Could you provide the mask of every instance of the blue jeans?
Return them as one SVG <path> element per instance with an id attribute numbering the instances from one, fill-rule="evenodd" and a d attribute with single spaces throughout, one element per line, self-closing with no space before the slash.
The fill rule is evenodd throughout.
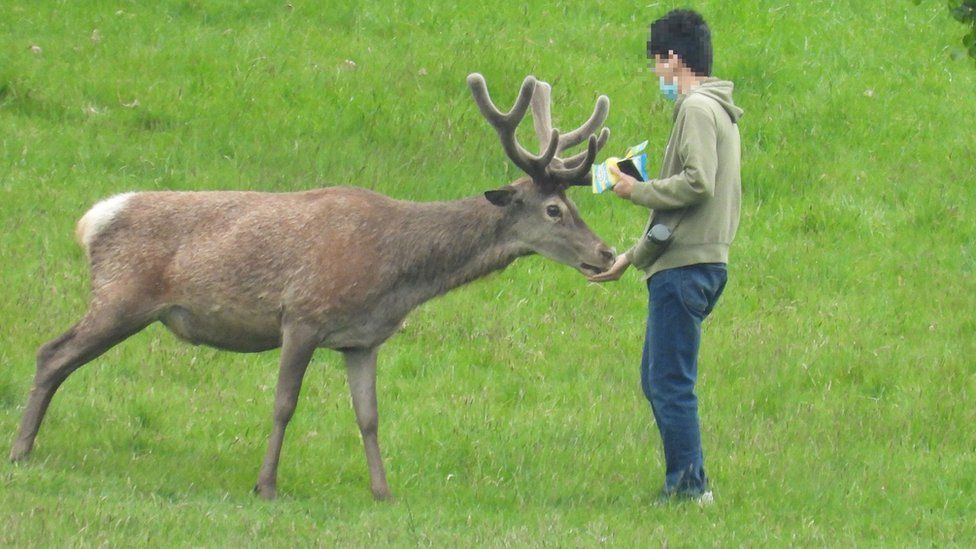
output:
<path id="1" fill-rule="evenodd" d="M 641 366 L 641 382 L 643 391 L 650 403 L 663 443 L 666 465 L 665 493 L 698 496 L 708 489 L 708 481 L 704 471 L 695 383 L 702 322 L 710 313 L 721 295 L 727 280 L 727 270 L 725 264 L 698 264 L 657 272 L 648 280 L 649 298 L 648 319 Z"/>

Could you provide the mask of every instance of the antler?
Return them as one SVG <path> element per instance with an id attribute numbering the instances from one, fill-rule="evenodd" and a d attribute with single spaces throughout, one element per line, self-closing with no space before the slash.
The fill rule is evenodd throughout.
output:
<path id="1" fill-rule="evenodd" d="M 548 182 L 566 185 L 589 184 L 586 177 L 598 152 L 605 144 L 609 136 L 609 129 L 603 128 L 598 139 L 593 133 L 606 119 L 609 109 L 609 99 L 605 96 L 600 96 L 590 117 L 582 126 L 564 135 L 551 127 L 551 86 L 528 75 L 524 80 L 514 106 L 506 113 L 501 113 L 491 101 L 484 78 L 478 73 L 469 74 L 467 81 L 479 109 L 499 135 L 504 149 L 511 160 L 537 182 Z M 515 131 L 531 103 L 535 132 L 543 151 L 538 157 L 528 153 L 517 141 Z M 582 143 L 586 139 L 587 150 L 568 158 L 558 158 L 558 153 Z"/>
<path id="2" fill-rule="evenodd" d="M 597 128 L 605 121 L 609 110 L 609 99 L 605 96 L 599 96 L 593 112 L 587 121 L 578 128 L 568 133 L 560 135 L 556 159 L 565 167 L 573 167 L 586 157 L 587 151 L 578 154 L 568 158 L 558 158 L 560 153 L 581 143 L 594 133 Z M 551 87 L 547 82 L 537 81 L 531 104 L 536 133 L 542 142 L 542 135 L 547 135 L 552 126 L 551 119 Z M 597 152 L 603 147 L 609 137 L 609 128 L 603 128 L 597 140 Z"/>

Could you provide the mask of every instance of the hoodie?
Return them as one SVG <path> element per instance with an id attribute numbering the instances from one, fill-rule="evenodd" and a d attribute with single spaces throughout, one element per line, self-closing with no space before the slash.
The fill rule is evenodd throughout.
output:
<path id="1" fill-rule="evenodd" d="M 636 184 L 630 198 L 633 203 L 651 209 L 650 216 L 640 239 L 626 253 L 632 264 L 645 272 L 645 280 L 661 270 L 702 263 L 728 263 L 728 252 L 739 223 L 741 196 L 740 165 L 740 138 L 737 123 L 743 112 L 732 100 L 733 82 L 708 77 L 697 87 L 677 100 L 673 116 L 673 128 L 666 148 L 659 178 Z M 673 229 L 672 239 L 663 253 L 655 260 L 646 234 L 652 222 L 665 224 Z"/>

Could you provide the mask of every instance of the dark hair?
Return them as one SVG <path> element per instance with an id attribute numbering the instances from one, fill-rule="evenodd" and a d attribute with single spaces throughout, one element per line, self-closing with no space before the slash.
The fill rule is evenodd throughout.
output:
<path id="1" fill-rule="evenodd" d="M 651 24 L 650 35 L 647 45 L 647 54 L 650 59 L 657 55 L 667 58 L 671 49 L 686 66 L 700 76 L 711 76 L 713 54 L 710 29 L 701 15 L 693 10 L 676 9 Z"/>

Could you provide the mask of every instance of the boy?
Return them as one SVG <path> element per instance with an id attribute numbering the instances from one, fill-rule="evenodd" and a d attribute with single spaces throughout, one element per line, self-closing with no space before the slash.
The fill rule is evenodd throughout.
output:
<path id="1" fill-rule="evenodd" d="M 704 504 L 713 501 L 704 469 L 695 386 L 702 321 L 709 315 L 726 285 L 728 250 L 738 226 L 740 203 L 740 138 L 736 122 L 743 113 L 732 101 L 733 83 L 711 78 L 712 52 L 710 31 L 702 16 L 692 10 L 674 10 L 652 24 L 646 52 L 654 67 L 662 93 L 675 102 L 673 125 L 659 179 L 640 182 L 612 168 L 619 180 L 612 189 L 620 197 L 651 210 L 650 219 L 639 242 L 619 258 L 609 271 L 589 278 L 595 282 L 616 281 L 631 264 L 644 271 L 650 295 L 647 327 L 641 366 L 641 387 L 649 401 L 663 442 L 667 472 L 660 500 L 692 499 Z M 649 227 L 659 224 L 669 227 L 671 235 L 662 254 L 654 254 L 656 246 L 647 235 Z"/>

